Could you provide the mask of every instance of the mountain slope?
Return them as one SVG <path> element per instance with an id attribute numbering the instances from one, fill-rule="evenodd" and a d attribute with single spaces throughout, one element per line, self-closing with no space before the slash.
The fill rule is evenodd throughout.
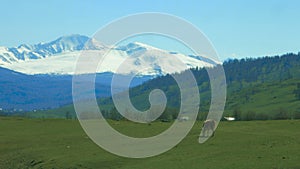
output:
<path id="1" fill-rule="evenodd" d="M 252 107 L 257 101 L 265 104 L 269 103 L 271 105 L 272 101 L 266 98 L 264 102 L 258 98 L 259 94 L 264 95 L 268 94 L 277 97 L 277 101 L 279 98 L 296 104 L 300 101 L 295 98 L 293 91 L 300 82 L 300 53 L 296 54 L 291 53 L 280 56 L 257 58 L 259 59 L 252 59 L 230 60 L 224 63 L 223 65 L 226 77 L 227 85 L 227 94 L 226 112 L 231 114 L 234 109 L 247 107 L 246 111 L 254 110 L 260 112 L 264 110 L 261 108 L 268 105 L 260 105 L 260 107 Z M 180 102 L 180 92 L 176 83 L 171 76 L 166 76 L 154 79 L 132 89 L 131 88 L 131 93 L 133 104 L 142 109 L 149 107 L 149 102 L 147 101 L 149 92 L 157 87 L 165 91 L 168 101 L 169 106 L 174 107 L 178 107 Z M 210 103 L 210 87 L 208 75 L 205 69 L 191 69 L 197 81 L 202 102 L 201 111 L 204 112 L 208 111 L 208 106 Z M 293 111 L 296 111 L 296 107 L 293 105 Z M 286 109 L 289 109 L 288 104 L 286 104 Z M 284 94 L 289 97 L 285 98 Z M 252 97 L 255 99 L 250 101 Z M 285 104 L 281 104 L 279 105 L 284 106 Z M 276 89 L 280 90 L 282 91 L 277 91 Z M 278 102 L 274 102 L 278 105 Z"/>
<path id="2" fill-rule="evenodd" d="M 13 47 L 9 48 L 5 47 L 0 47 L 0 65 L 4 65 L 27 61 L 30 60 L 36 60 L 46 58 L 55 55 L 68 52 L 79 51 L 83 49 L 96 49 L 100 50 L 104 48 L 105 48 L 105 46 L 96 42 L 92 40 L 88 37 L 80 35 L 71 35 L 69 36 L 64 36 L 57 39 L 51 42 L 47 43 L 41 43 L 34 45 L 29 45 L 23 44 L 17 47 Z"/>
<path id="3" fill-rule="evenodd" d="M 50 75 L 28 75 L 16 72 L 0 67 L 0 73 L 1 77 L 0 84 L 0 108 L 4 110 L 16 111 L 23 110 L 46 109 L 61 107 L 61 106 L 72 103 L 72 75 L 59 75 L 54 76 Z M 95 84 L 96 88 L 95 92 L 98 97 L 107 97 L 111 95 L 111 88 L 110 86 L 113 74 L 109 73 L 100 73 L 96 75 Z M 131 87 L 138 85 L 150 79 L 152 77 L 146 76 L 144 77 L 136 77 L 131 84 Z M 125 88 L 127 89 L 127 87 L 120 84 L 117 89 L 121 91 Z"/>
<path id="4" fill-rule="evenodd" d="M 0 66 L 16 71 L 28 74 L 74 74 L 76 63 L 80 55 L 82 55 L 82 50 L 86 55 L 83 57 L 88 57 L 92 60 L 102 56 L 105 59 L 97 71 L 98 73 L 109 72 L 121 74 L 133 74 L 158 76 L 182 71 L 189 68 L 202 67 L 211 67 L 217 64 L 218 62 L 199 56 L 185 55 L 167 51 L 137 42 L 128 44 L 123 46 L 109 47 L 85 36 L 77 35 L 72 35 L 59 38 L 54 41 L 47 43 L 42 43 L 35 45 L 21 45 L 15 48 L 10 48 L 0 47 Z M 81 73 L 92 73 L 94 72 L 85 71 Z M 117 70 L 121 67 L 120 71 Z"/>

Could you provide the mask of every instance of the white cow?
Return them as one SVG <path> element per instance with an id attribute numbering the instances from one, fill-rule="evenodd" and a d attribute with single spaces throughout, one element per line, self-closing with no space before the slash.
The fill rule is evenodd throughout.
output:
<path id="1" fill-rule="evenodd" d="M 211 134 L 209 133 L 212 132 L 212 136 L 214 136 L 214 133 L 216 125 L 216 121 L 212 119 L 206 119 L 208 120 L 204 121 L 202 128 L 202 135 L 203 137 L 207 137 Z"/>

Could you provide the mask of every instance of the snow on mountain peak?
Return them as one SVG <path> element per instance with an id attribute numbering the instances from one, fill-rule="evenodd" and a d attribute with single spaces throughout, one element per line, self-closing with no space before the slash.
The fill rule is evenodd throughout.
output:
<path id="1" fill-rule="evenodd" d="M 145 44 L 138 42 L 129 43 L 125 45 L 110 48 L 95 39 L 75 34 L 77 35 L 64 36 L 47 43 L 40 43 L 36 45 L 28 45 L 24 44 L 14 48 L 10 48 L 0 47 L 0 66 L 20 72 L 28 74 L 74 74 L 76 62 L 81 54 L 82 49 L 91 53 L 91 57 L 98 57 L 102 54 L 108 52 L 107 56 L 101 65 L 101 69 L 97 72 L 109 72 L 125 74 L 129 74 L 150 75 L 155 76 L 178 72 L 188 68 L 197 67 L 210 67 L 216 65 L 216 62 L 199 56 L 190 56 L 164 50 Z M 121 69 L 119 69 L 121 63 L 123 63 Z M 182 64 L 177 63 L 176 60 L 181 62 Z M 84 73 L 94 73 L 92 72 L 81 72 Z"/>
<path id="2" fill-rule="evenodd" d="M 34 45 L 29 45 L 23 44 L 17 47 L 13 47 L 9 48 L 2 47 L 0 50 L 0 65 L 4 65 L 28 60 L 40 59 L 45 58 L 59 54 L 67 52 L 72 52 L 79 51 L 84 49 L 89 50 L 95 50 L 99 49 L 100 50 L 106 48 L 106 46 L 97 41 L 86 36 L 75 34 L 72 35 L 60 37 L 53 41 L 45 43 L 41 43 Z"/>
<path id="3" fill-rule="evenodd" d="M 83 48 L 85 44 L 89 39 L 90 38 L 85 36 L 79 35 L 72 35 L 68 36 L 64 36 L 57 39 L 51 42 L 47 43 L 40 43 L 34 46 L 36 51 L 41 51 L 46 54 L 52 54 L 61 53 L 67 51 L 72 51 L 79 50 L 83 49 Z"/>

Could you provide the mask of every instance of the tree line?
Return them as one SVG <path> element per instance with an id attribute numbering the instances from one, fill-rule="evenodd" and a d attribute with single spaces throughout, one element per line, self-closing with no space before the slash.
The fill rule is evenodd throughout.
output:
<path id="1" fill-rule="evenodd" d="M 260 91 L 255 88 L 250 87 L 258 84 L 273 83 L 280 83 L 290 79 L 300 79 L 300 53 L 296 54 L 290 53 L 283 55 L 270 57 L 238 59 L 229 59 L 222 64 L 226 75 L 227 89 L 229 96 L 233 93 L 239 94 L 242 89 L 247 88 L 251 89 L 245 94 L 245 102 L 249 101 L 251 95 L 252 95 Z M 134 106 L 142 110 L 148 109 L 151 104 L 147 101 L 150 93 L 153 89 L 160 89 L 165 92 L 168 101 L 167 106 L 170 109 L 164 112 L 160 119 L 177 119 L 176 112 L 178 113 L 178 111 L 180 104 L 180 91 L 176 82 L 171 75 L 165 75 L 146 82 L 143 84 L 134 88 L 130 89 L 131 100 Z M 195 77 L 199 88 L 201 99 L 200 109 L 198 119 L 202 120 L 206 118 L 206 112 L 208 112 L 210 103 L 210 84 L 208 74 L 205 68 L 192 68 L 191 70 Z M 257 120 L 280 119 L 298 119 L 300 113 L 296 112 L 289 113 L 284 107 L 272 113 L 257 113 L 253 111 L 241 111 L 238 106 L 230 113 L 235 116 L 237 120 Z M 121 118 L 113 107 L 110 111 L 106 111 L 106 117 L 113 119 L 121 119 Z M 300 82 L 297 83 L 293 92 L 296 99 L 300 100 Z M 106 99 L 104 103 L 113 105 L 112 100 Z M 180 73 L 183 74 L 187 72 L 185 71 Z M 216 69 L 214 68 L 206 68 L 208 69 Z"/>

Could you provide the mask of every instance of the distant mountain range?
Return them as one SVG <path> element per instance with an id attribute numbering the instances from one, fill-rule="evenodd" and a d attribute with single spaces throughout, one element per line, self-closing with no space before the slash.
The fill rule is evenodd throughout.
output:
<path id="1" fill-rule="evenodd" d="M 100 50 L 104 48 L 104 46 L 95 42 L 96 41 L 89 41 L 89 38 L 85 36 L 77 35 L 73 35 L 69 36 L 64 36 L 57 39 L 51 42 L 47 43 L 40 43 L 35 45 L 31 45 L 23 44 L 17 47 L 13 47 L 9 48 L 5 47 L 0 47 L 0 65 L 4 65 L 11 64 L 18 62 L 23 62 L 25 61 L 41 59 L 53 56 L 59 54 L 69 52 L 77 51 L 85 49 L 98 50 Z"/>
<path id="2" fill-rule="evenodd" d="M 137 42 L 111 48 L 108 46 L 86 36 L 78 35 L 70 35 L 61 37 L 51 42 L 32 45 L 23 44 L 17 47 L 0 47 L 0 109 L 11 110 L 23 110 L 46 109 L 53 108 L 72 103 L 72 77 L 77 60 L 82 51 L 87 51 L 92 55 L 88 57 L 96 57 L 110 50 L 106 59 L 97 72 L 96 81 L 96 93 L 97 97 L 111 96 L 111 79 L 115 73 L 125 77 L 132 74 L 138 74 L 133 80 L 130 87 L 136 86 L 150 79 L 170 73 L 180 72 L 188 68 L 203 67 L 203 66 L 212 67 L 218 63 L 206 57 L 179 54 L 175 52 L 170 52 Z M 126 64 L 123 64 L 120 72 L 116 72 L 119 66 L 126 58 Z M 121 81 L 117 89 L 121 91 L 127 87 L 123 86 Z M 174 58 L 178 58 L 183 64 L 178 64 Z M 93 72 L 81 72 L 85 74 L 95 73 Z"/>
<path id="3" fill-rule="evenodd" d="M 74 74 L 75 65 L 78 58 L 83 50 L 90 52 L 89 57 L 101 57 L 105 52 L 109 51 L 105 58 L 107 58 L 97 71 L 98 73 L 109 72 L 116 73 L 120 63 L 121 64 L 126 58 L 126 64 L 122 64 L 122 71 L 118 74 L 132 74 L 158 76 L 182 71 L 188 68 L 203 67 L 211 67 L 219 63 L 211 59 L 200 56 L 186 55 L 174 52 L 164 50 L 148 45 L 137 42 L 132 43 L 122 46 L 110 47 L 86 36 L 78 35 L 71 35 L 69 36 L 65 36 L 48 43 L 41 43 L 34 45 L 28 45 L 24 44 L 17 47 L 8 48 L 6 47 L 0 47 L 0 66 L 8 69 L 27 74 Z M 176 63 L 174 58 L 177 58 L 181 61 Z M 94 73 L 92 72 L 81 72 L 84 73 Z"/>
<path id="4" fill-rule="evenodd" d="M 25 111 L 39 109 L 50 109 L 59 107 L 68 104 L 72 103 L 72 75 L 28 75 L 10 70 L 5 68 L 0 68 L 0 74 L 1 78 L 0 83 L 0 109 L 12 111 Z M 110 85 L 113 74 L 111 73 L 100 73 L 96 75 L 95 84 L 95 93 L 98 98 L 110 96 L 111 91 L 111 87 Z M 135 77 L 132 82 L 130 87 L 136 86 L 152 78 L 151 76 Z M 120 86 L 116 86 L 118 90 L 122 91 L 127 88 L 120 83 Z M 124 76 L 126 79 L 126 75 L 121 75 Z"/>

